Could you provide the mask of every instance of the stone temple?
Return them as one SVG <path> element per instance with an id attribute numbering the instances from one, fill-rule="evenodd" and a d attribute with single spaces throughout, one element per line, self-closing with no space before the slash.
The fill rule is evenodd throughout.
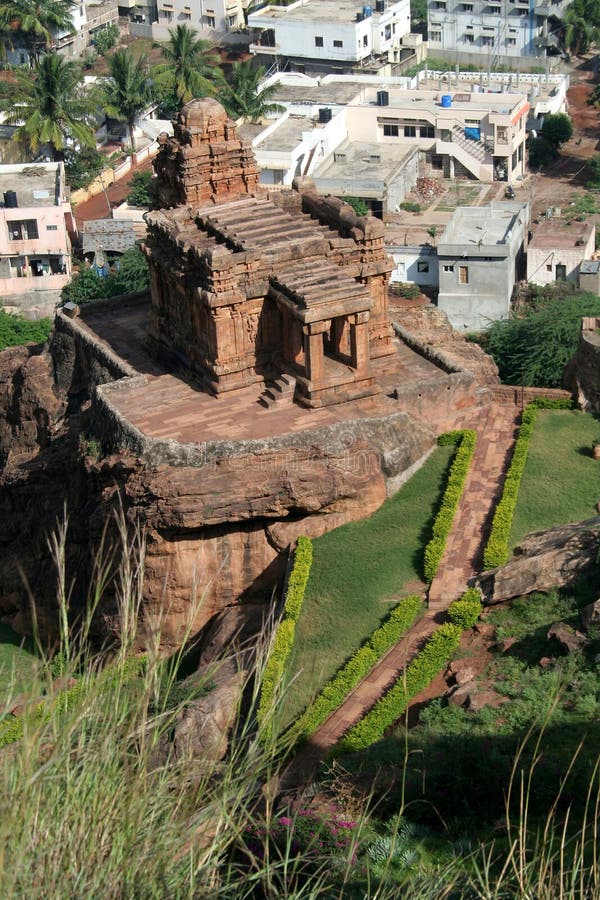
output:
<path id="1" fill-rule="evenodd" d="M 388 312 L 387 287 L 393 264 L 384 249 L 384 224 L 371 217 L 356 217 L 351 207 L 332 197 L 319 197 L 310 181 L 299 179 L 292 190 L 259 197 L 258 175 L 251 145 L 237 136 L 235 126 L 214 98 L 188 102 L 174 124 L 174 138 L 161 137 L 161 146 L 155 165 L 158 210 L 148 213 L 146 251 L 151 271 L 151 303 L 149 343 L 154 355 L 174 370 L 187 370 L 210 392 L 217 394 L 264 381 L 295 393 L 295 399 L 306 407 L 320 407 L 381 393 L 377 380 L 395 354 Z"/>

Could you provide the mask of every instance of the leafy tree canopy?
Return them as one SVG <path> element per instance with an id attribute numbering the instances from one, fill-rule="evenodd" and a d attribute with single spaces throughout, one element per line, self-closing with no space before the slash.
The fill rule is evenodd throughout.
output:
<path id="1" fill-rule="evenodd" d="M 74 190 L 82 188 L 87 188 L 103 169 L 107 163 L 106 159 L 94 146 L 83 147 L 78 150 L 67 148 L 64 153 L 65 171 L 67 183 Z"/>
<path id="2" fill-rule="evenodd" d="M 17 346 L 30 342 L 42 343 L 46 341 L 52 328 L 52 320 L 48 318 L 32 321 L 7 313 L 4 309 L 0 309 L 0 350 L 13 346 Z"/>
<path id="3" fill-rule="evenodd" d="M 498 366 L 503 383 L 541 387 L 561 387 L 565 367 L 576 351 L 582 316 L 600 316 L 600 297 L 583 293 L 562 298 L 542 297 L 536 307 L 529 308 L 524 314 L 494 323 L 486 333 L 482 343 Z"/>
<path id="4" fill-rule="evenodd" d="M 573 136 L 573 128 L 571 120 L 567 114 L 564 113 L 546 114 L 541 132 L 542 137 L 553 149 L 557 150 Z"/>
<path id="5" fill-rule="evenodd" d="M 220 99 L 228 113 L 234 119 L 244 117 L 253 122 L 257 122 L 269 113 L 282 111 L 283 107 L 275 102 L 273 98 L 279 87 L 275 84 L 261 87 L 261 82 L 265 75 L 265 69 L 261 66 L 255 67 L 252 60 L 233 63 L 230 81 L 221 94 Z"/>
<path id="6" fill-rule="evenodd" d="M 119 26 L 115 23 L 110 23 L 99 30 L 94 34 L 93 43 L 99 55 L 104 56 L 108 52 L 115 47 L 118 42 L 120 35 Z"/>
<path id="7" fill-rule="evenodd" d="M 142 207 L 149 207 L 153 201 L 150 192 L 150 187 L 152 180 L 152 173 L 149 171 L 142 172 L 136 172 L 132 177 L 130 184 L 130 191 L 126 198 L 127 202 L 131 205 Z"/>
<path id="8" fill-rule="evenodd" d="M 78 304 L 83 304 L 95 300 L 147 289 L 149 285 L 149 270 L 145 256 L 137 246 L 126 251 L 119 260 L 119 269 L 115 267 L 108 277 L 101 277 L 91 269 L 84 269 L 67 285 L 61 290 L 61 303 L 72 302 Z"/>
<path id="9" fill-rule="evenodd" d="M 108 116 L 118 121 L 126 122 L 130 133 L 132 149 L 135 150 L 134 124 L 137 117 L 150 103 L 153 97 L 153 86 L 144 57 L 135 55 L 130 49 L 125 47 L 117 50 L 107 58 L 109 66 L 109 74 L 100 80 L 97 99 Z"/>
<path id="10" fill-rule="evenodd" d="M 212 44 L 204 39 L 199 38 L 196 30 L 185 25 L 179 25 L 174 29 L 170 29 L 168 42 L 160 47 L 164 62 L 153 67 L 152 75 L 161 91 L 165 92 L 175 99 L 178 109 L 191 99 L 206 96 L 213 96 L 224 83 L 219 58 Z"/>

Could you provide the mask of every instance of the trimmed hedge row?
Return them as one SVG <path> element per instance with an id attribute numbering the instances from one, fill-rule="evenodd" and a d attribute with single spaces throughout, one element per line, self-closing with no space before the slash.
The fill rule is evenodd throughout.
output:
<path id="1" fill-rule="evenodd" d="M 467 623 L 465 627 L 472 627 L 479 617 L 482 607 L 478 591 L 470 589 L 452 604 L 448 612 L 451 621 L 443 624 L 434 632 L 423 648 L 409 664 L 396 683 L 350 731 L 344 736 L 335 749 L 334 755 L 364 749 L 382 738 L 388 728 L 392 726 L 405 711 L 413 697 L 426 687 L 451 658 L 458 647 L 463 630 L 463 622 Z"/>
<path id="2" fill-rule="evenodd" d="M 273 736 L 273 712 L 276 698 L 282 682 L 287 662 L 294 645 L 296 623 L 301 613 L 312 562 L 312 543 L 307 537 L 299 536 L 294 557 L 294 564 L 288 580 L 288 585 L 284 607 L 284 616 L 277 627 L 271 650 L 263 671 L 260 698 L 256 717 L 264 739 Z"/>
<path id="3" fill-rule="evenodd" d="M 450 469 L 448 480 L 439 510 L 434 521 L 432 537 L 424 550 L 424 574 L 426 582 L 431 582 L 435 576 L 445 548 L 447 539 L 451 529 L 458 504 L 461 497 L 476 443 L 476 432 L 469 429 L 461 431 L 448 432 L 438 438 L 438 443 L 443 445 L 454 444 L 458 445 L 456 453 Z"/>
<path id="4" fill-rule="evenodd" d="M 459 627 L 463 630 L 473 627 L 479 618 L 483 609 L 480 593 L 476 588 L 470 588 L 465 591 L 461 597 L 453 602 L 448 611 L 448 615 L 451 622 Z"/>
<path id="5" fill-rule="evenodd" d="M 412 697 L 425 688 L 455 652 L 459 644 L 462 630 L 459 626 L 451 623 L 443 623 L 433 634 L 424 647 L 408 666 L 395 684 L 351 730 L 344 736 L 335 749 L 335 754 L 354 751 L 366 748 L 383 737 L 387 729 L 392 726 L 405 711 Z"/>
<path id="6" fill-rule="evenodd" d="M 348 695 L 373 668 L 387 651 L 398 642 L 413 624 L 422 608 L 423 604 L 419 595 L 410 595 L 402 600 L 391 612 L 386 621 L 370 635 L 367 641 L 330 680 L 312 703 L 289 730 L 288 735 L 295 742 L 308 739 L 344 701 Z"/>
<path id="7" fill-rule="evenodd" d="M 515 507 L 518 497 L 519 488 L 527 457 L 530 442 L 537 415 L 537 404 L 531 403 L 523 410 L 521 424 L 515 445 L 510 466 L 506 475 L 501 498 L 494 514 L 490 535 L 484 551 L 483 565 L 485 569 L 491 569 L 504 564 L 510 556 L 509 541 Z"/>

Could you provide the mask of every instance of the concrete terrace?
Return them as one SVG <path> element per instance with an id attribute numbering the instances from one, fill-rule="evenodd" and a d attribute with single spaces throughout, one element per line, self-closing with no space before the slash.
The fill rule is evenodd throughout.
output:
<path id="1" fill-rule="evenodd" d="M 402 411 L 401 404 L 384 396 L 388 387 L 390 391 L 398 384 L 418 386 L 422 382 L 445 376 L 433 363 L 429 362 L 400 342 L 396 342 L 397 352 L 391 372 L 387 360 L 385 373 L 379 379 L 384 389 L 383 395 L 318 409 L 306 409 L 295 404 L 276 405 L 266 409 L 257 402 L 265 387 L 261 384 L 253 385 L 216 396 L 204 392 L 195 384 L 162 369 L 144 349 L 149 309 L 149 305 L 134 305 L 109 310 L 82 307 L 81 316 L 73 322 L 146 378 L 144 382 L 121 383 L 118 390 L 111 390 L 111 404 L 133 425 L 150 438 L 175 440 L 181 443 L 227 440 L 258 440 L 336 424 L 351 419 L 370 418 Z M 378 362 L 374 361 L 374 373 L 378 375 Z"/>

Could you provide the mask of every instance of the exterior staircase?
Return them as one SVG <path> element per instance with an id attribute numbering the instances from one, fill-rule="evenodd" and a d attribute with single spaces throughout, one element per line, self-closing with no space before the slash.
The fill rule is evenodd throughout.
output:
<path id="1" fill-rule="evenodd" d="M 283 373 L 274 380 L 268 383 L 258 400 L 258 403 L 265 408 L 270 408 L 274 406 L 290 405 L 293 401 L 296 387 L 296 380 L 293 376 Z"/>

